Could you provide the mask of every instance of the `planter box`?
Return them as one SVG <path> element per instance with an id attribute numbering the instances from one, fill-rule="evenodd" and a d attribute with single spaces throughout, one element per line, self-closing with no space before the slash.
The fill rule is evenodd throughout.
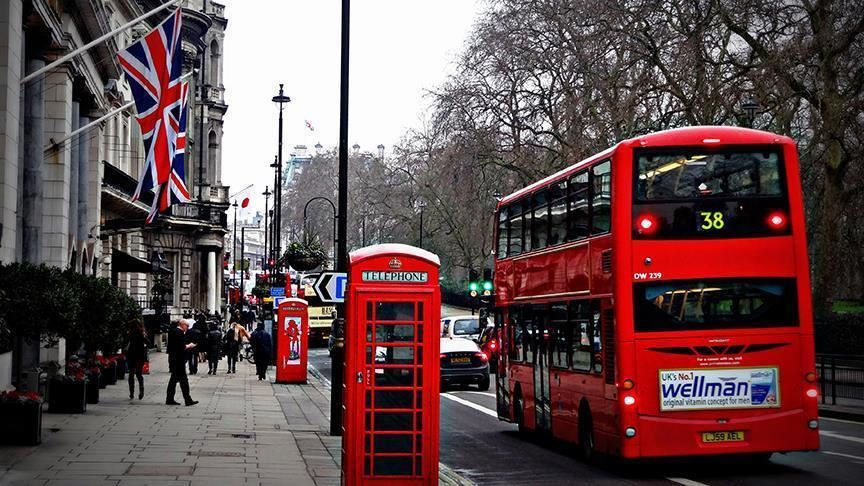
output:
<path id="1" fill-rule="evenodd" d="M 115 385 L 117 382 L 117 368 L 116 364 L 108 366 L 103 369 L 102 376 L 105 377 L 107 385 Z"/>
<path id="2" fill-rule="evenodd" d="M 52 380 L 49 385 L 49 412 L 56 413 L 86 413 L 86 382 L 71 383 Z"/>
<path id="3" fill-rule="evenodd" d="M 310 271 L 322 265 L 324 261 L 317 258 L 306 258 L 302 257 L 300 258 L 294 258 L 288 259 L 289 265 L 296 270 L 301 271 Z"/>
<path id="4" fill-rule="evenodd" d="M 35 446 L 41 444 L 42 416 L 41 403 L 18 404 L 0 403 L 0 417 L 4 417 L 0 422 L 0 444 Z"/>
<path id="5" fill-rule="evenodd" d="M 100 387 L 99 379 L 92 379 L 87 382 L 86 389 L 86 402 L 89 404 L 99 404 Z"/>
<path id="6" fill-rule="evenodd" d="M 98 378 L 99 388 L 103 389 L 107 388 L 108 384 L 108 380 L 106 376 L 106 372 L 107 368 L 103 368 L 100 373 Z"/>
<path id="7" fill-rule="evenodd" d="M 120 358 L 122 359 L 118 359 L 116 366 L 117 380 L 120 381 L 125 379 L 126 371 L 126 363 L 125 359 Z"/>

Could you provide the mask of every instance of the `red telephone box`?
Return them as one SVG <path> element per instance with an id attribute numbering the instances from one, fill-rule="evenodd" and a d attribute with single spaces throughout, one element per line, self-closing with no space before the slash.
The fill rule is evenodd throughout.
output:
<path id="1" fill-rule="evenodd" d="M 305 300 L 294 298 L 288 298 L 279 303 L 277 316 L 278 322 L 278 331 L 276 361 L 276 383 L 307 383 L 308 333 L 308 304 Z"/>
<path id="2" fill-rule="evenodd" d="M 438 279 L 439 260 L 436 255 L 424 250 L 401 244 L 385 244 L 363 248 L 350 254 L 345 335 L 345 377 L 342 450 L 343 484 L 438 485 L 439 411 L 439 353 L 440 291 Z"/>

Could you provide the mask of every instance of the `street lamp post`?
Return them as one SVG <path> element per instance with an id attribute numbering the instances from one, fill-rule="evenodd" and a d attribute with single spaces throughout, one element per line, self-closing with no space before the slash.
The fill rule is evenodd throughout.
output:
<path id="1" fill-rule="evenodd" d="M 350 34 L 350 0 L 341 0 L 341 45 L 340 68 L 340 113 L 339 136 L 338 207 L 339 222 L 338 227 L 338 248 L 336 256 L 336 272 L 347 272 L 347 207 L 348 173 L 348 119 L 349 97 L 349 56 Z M 332 378 L 330 410 L 330 434 L 334 436 L 342 435 L 342 412 L 343 402 L 342 389 L 344 381 L 344 335 L 345 303 L 336 305 L 337 319 L 334 328 L 336 339 L 332 353 L 331 368 Z"/>
<path id="2" fill-rule="evenodd" d="M 422 250 L 423 246 L 423 222 L 424 210 L 426 206 L 425 201 L 420 201 L 419 205 L 420 211 L 419 237 L 419 246 Z"/>
<path id="3" fill-rule="evenodd" d="M 236 263 L 237 259 L 236 246 L 237 238 L 236 240 L 237 218 L 237 212 L 238 204 L 236 200 L 235 200 L 232 205 L 234 209 L 234 222 L 232 234 L 232 257 L 233 261 L 232 266 L 232 278 L 236 283 Z"/>
<path id="4" fill-rule="evenodd" d="M 338 232 L 337 231 L 337 222 L 339 217 L 335 206 L 331 200 L 322 196 L 311 198 L 305 205 L 303 213 L 303 225 L 304 237 L 307 232 L 307 211 L 309 204 L 316 200 L 324 200 L 329 204 L 333 211 L 333 244 L 334 258 L 336 258 Z"/>
<path id="5" fill-rule="evenodd" d="M 241 256 L 240 260 L 241 264 L 240 294 L 240 306 L 241 312 L 245 306 L 245 272 L 244 268 L 245 258 L 245 233 L 246 225 L 241 228 Z"/>
<path id="6" fill-rule="evenodd" d="M 290 97 L 284 95 L 283 84 L 279 84 L 279 94 L 273 97 L 272 101 L 278 104 L 279 108 L 278 129 L 278 150 L 276 164 L 277 175 L 274 190 L 275 191 L 274 204 L 275 209 L 274 222 L 275 231 L 274 246 L 276 255 L 281 255 L 281 202 L 282 184 L 283 128 L 283 118 L 284 104 L 291 101 Z"/>
<path id="7" fill-rule="evenodd" d="M 279 191 L 276 189 L 280 180 L 279 173 L 278 155 L 274 155 L 274 159 L 270 167 L 274 168 L 274 190 L 273 194 L 274 200 L 274 204 L 271 216 L 270 241 L 270 250 L 274 263 L 272 266 L 271 279 L 274 278 L 276 263 L 278 256 L 276 248 L 277 235 L 276 212 L 276 208 L 279 204 Z M 276 282 L 275 280 L 271 280 L 271 284 Z"/>
<path id="8" fill-rule="evenodd" d="M 758 102 L 750 98 L 749 98 L 741 103 L 740 107 L 744 113 L 744 117 L 748 128 L 753 128 L 755 119 L 758 114 L 761 107 Z"/>
<path id="9" fill-rule="evenodd" d="M 265 191 L 261 194 L 265 196 L 264 228 L 264 250 L 263 252 L 265 261 L 263 266 L 265 271 L 265 273 L 269 273 L 269 264 L 268 243 L 267 224 L 268 226 L 268 210 L 269 208 L 268 203 L 270 195 L 273 194 L 269 190 L 269 186 L 265 186 Z M 272 240 L 270 243 L 272 244 Z"/>

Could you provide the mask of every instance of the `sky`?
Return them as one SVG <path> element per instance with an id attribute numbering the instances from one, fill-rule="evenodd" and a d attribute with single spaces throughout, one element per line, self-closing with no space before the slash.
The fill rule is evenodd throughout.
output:
<path id="1" fill-rule="evenodd" d="M 283 160 L 287 159 L 296 144 L 305 144 L 311 151 L 317 142 L 328 148 L 336 148 L 339 134 L 340 42 L 341 1 L 337 0 L 221 0 L 226 6 L 225 15 L 228 21 L 223 50 L 224 58 L 223 82 L 228 110 L 224 122 L 222 183 L 231 186 L 231 194 L 252 183 L 250 210 L 264 210 L 264 185 L 272 186 L 273 173 L 269 166 L 277 152 L 278 108 L 271 100 L 283 82 L 285 92 L 292 100 L 284 109 Z M 419 127 L 428 109 L 427 91 L 441 85 L 454 70 L 455 62 L 475 21 L 485 4 L 483 0 L 353 0 L 351 6 L 349 121 L 349 145 L 360 144 L 361 150 L 377 153 L 377 146 L 384 143 L 386 154 L 408 129 Z"/>

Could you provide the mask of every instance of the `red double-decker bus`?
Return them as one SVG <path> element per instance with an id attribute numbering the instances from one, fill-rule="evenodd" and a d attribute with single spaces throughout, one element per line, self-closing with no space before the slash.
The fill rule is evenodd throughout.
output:
<path id="1" fill-rule="evenodd" d="M 502 345 L 497 378 L 497 406 L 499 418 L 577 445 L 587 457 L 599 452 L 628 458 L 723 454 L 750 454 L 759 459 L 781 451 L 815 450 L 819 447 L 817 397 L 811 305 L 801 186 L 795 144 L 790 138 L 754 130 L 730 127 L 692 127 L 661 132 L 630 139 L 503 198 L 499 204 L 495 271 L 496 321 Z"/>

